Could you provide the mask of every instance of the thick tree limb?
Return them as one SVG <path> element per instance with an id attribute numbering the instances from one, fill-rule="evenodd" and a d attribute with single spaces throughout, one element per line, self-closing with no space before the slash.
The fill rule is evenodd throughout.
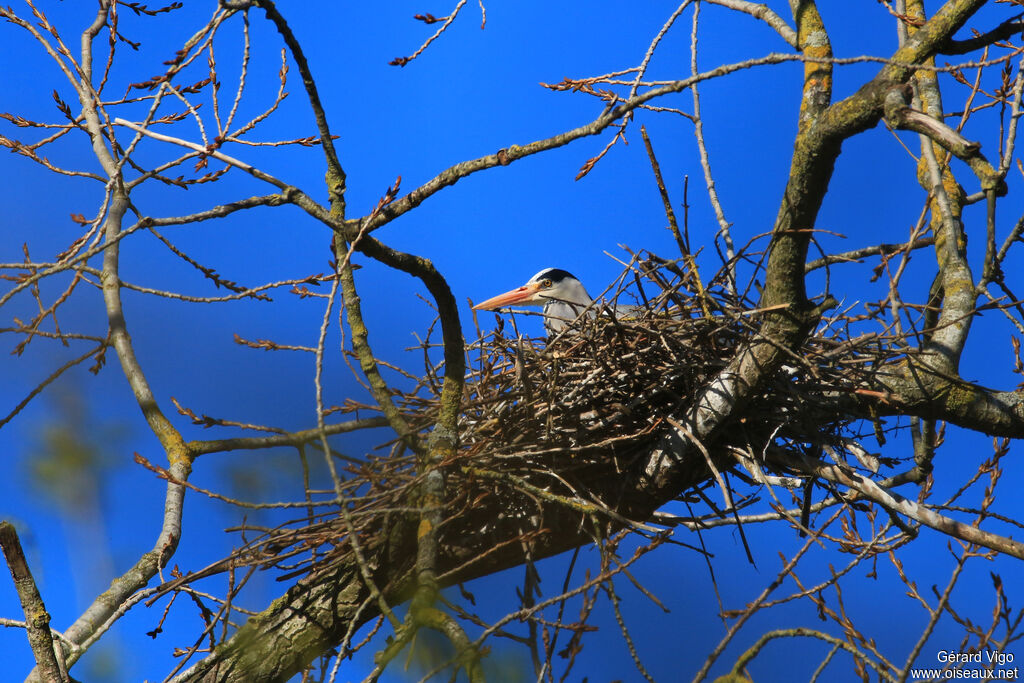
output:
<path id="1" fill-rule="evenodd" d="M 999 437 L 1024 438 L 1024 391 L 994 391 L 941 372 L 928 365 L 921 359 L 915 358 L 908 362 L 881 372 L 876 377 L 878 384 L 857 395 L 841 397 L 840 401 L 845 404 L 860 403 L 861 409 L 850 406 L 853 412 L 867 417 L 871 415 L 907 415 L 939 420 Z"/>

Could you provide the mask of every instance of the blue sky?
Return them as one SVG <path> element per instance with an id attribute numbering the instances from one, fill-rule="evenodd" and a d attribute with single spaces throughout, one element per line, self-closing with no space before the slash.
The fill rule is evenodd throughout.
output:
<path id="1" fill-rule="evenodd" d="M 410 18 L 417 12 L 446 13 L 448 7 L 406 3 L 281 3 L 281 8 L 307 51 L 348 178 L 349 216 L 367 214 L 399 175 L 407 192 L 454 163 L 548 136 L 594 119 L 603 106 L 590 96 L 546 90 L 538 85 L 635 66 L 673 8 L 672 4 L 589 2 L 571 9 L 534 1 L 487 7 L 487 28 L 481 32 L 479 9 L 470 2 L 446 35 L 404 69 L 387 62 L 413 52 L 434 29 Z M 468 305 L 519 284 L 544 266 L 570 269 L 596 294 L 620 272 L 621 244 L 670 256 L 674 248 L 636 123 L 647 125 L 678 211 L 684 175 L 689 175 L 690 231 L 708 269 L 716 262 L 710 240 L 718 228 L 706 196 L 690 122 L 676 115 L 641 113 L 627 135 L 587 177 L 575 182 L 576 171 L 610 139 L 608 134 L 464 179 L 375 234 L 389 245 L 431 258 L 456 292 L 468 337 L 473 331 Z M 8 465 L 0 482 L 0 517 L 16 522 L 56 628 L 65 629 L 112 576 L 89 570 L 100 556 L 120 573 L 152 546 L 165 487 L 131 461 L 134 451 L 161 465 L 160 447 L 145 428 L 111 351 L 99 377 L 75 370 L 0 431 L 0 449 Z M 138 355 L 166 412 L 172 396 L 195 411 L 244 422 L 302 429 L 314 425 L 313 362 L 307 355 L 240 349 L 232 336 L 308 345 L 315 343 L 324 303 L 277 292 L 274 303 L 196 305 L 125 293 L 126 314 Z M 702 87 L 706 134 L 719 193 L 738 243 L 771 229 L 785 180 L 796 122 L 801 67 L 788 64 L 745 71 Z M 846 249 L 905 238 L 924 200 L 909 158 L 891 133 L 880 127 L 847 142 L 817 227 L 847 235 L 821 238 L 825 248 Z M 688 550 L 668 547 L 644 559 L 635 572 L 673 611 L 664 616 L 635 590 L 623 588 L 644 662 L 659 681 L 695 669 L 724 632 L 703 558 Z M 327 271 L 328 232 L 296 209 L 277 207 L 163 232 L 176 246 L 229 279 L 248 285 Z M 38 260 L 51 259 L 82 232 L 67 215 L 94 212 L 103 189 L 94 181 L 58 177 L 15 155 L 0 155 L 0 169 L 10 197 L 1 220 L 0 263 L 19 262 L 24 241 Z M 97 517 L 67 520 L 31 482 L 29 474 L 43 428 L 55 420 L 60 392 L 81 398 L 104 454 Z M 377 356 L 417 371 L 421 360 L 407 350 L 433 318 L 416 281 L 362 261 L 358 281 Z M 739 607 L 758 593 L 801 541 L 783 527 L 747 529 L 758 568 L 749 567 L 735 531 L 721 529 L 705 534 L 727 609 Z M 27 34 L 8 24 L 1 29 L 0 61 L 7 79 L 0 110 L 57 121 L 50 92 L 74 101 L 67 83 Z M 845 597 L 894 661 L 902 661 L 926 618 L 879 560 L 879 578 L 851 580 Z M 160 619 L 163 604 L 135 609 L 116 628 L 119 673 L 106 680 L 159 680 L 170 668 L 170 648 L 195 630 L 196 615 L 180 605 L 155 641 L 145 635 Z M 136 54 L 122 47 L 109 93 L 161 72 L 161 64 L 212 12 L 212 3 L 191 2 L 164 23 L 122 11 L 122 31 L 144 44 Z M 286 451 L 205 455 L 196 462 L 194 484 L 228 492 L 244 478 L 272 501 L 300 496 L 294 455 Z M 756 21 L 713 7 L 702 8 L 700 68 L 788 49 L 788 45 Z M 882 4 L 821 3 L 837 56 L 891 53 L 896 34 Z M 202 277 L 143 233 L 122 247 L 123 280 L 202 296 L 214 293 Z M 237 540 L 221 530 L 239 520 L 238 511 L 190 494 L 176 564 L 194 570 L 225 554 Z M 221 183 L 184 192 L 157 184 L 138 193 L 135 204 L 148 215 L 179 215 L 271 189 L 233 172 Z M 1002 388 L 1013 387 L 1008 326 L 989 312 L 969 347 L 963 375 Z M 57 365 L 81 351 L 39 339 L 20 357 L 4 357 L 0 409 L 5 413 Z M 276 150 L 228 149 L 325 201 L 319 149 Z M 281 46 L 270 24 L 254 11 L 251 88 L 241 111 L 251 116 L 273 100 Z M 636 674 L 609 614 L 603 614 L 600 632 L 587 641 L 575 678 L 634 680 Z M 951 491 L 990 453 L 989 439 L 952 432 L 937 458 L 936 490 Z M 294 67 L 283 106 L 254 137 L 263 140 L 316 133 Z M 923 588 L 944 581 L 951 566 L 944 539 L 926 530 L 902 557 Z M 981 619 L 991 612 L 990 570 L 1020 580 L 1019 561 L 1003 559 L 970 565 L 957 597 Z M 650 65 L 651 78 L 677 78 L 689 74 L 689 11 L 669 33 Z M 820 625 L 809 605 L 799 603 L 759 615 L 722 659 L 728 662 L 766 628 Z M 83 290 L 63 309 L 62 326 L 97 335 L 105 329 L 101 297 Z M 47 3 L 46 9 L 70 45 L 93 15 L 92 3 Z M 480 607 L 493 616 L 511 609 L 521 572 L 516 569 L 467 588 L 506 600 Z M 849 304 L 879 296 L 863 279 L 869 266 L 833 272 L 832 293 Z M 326 402 L 364 396 L 337 353 L 325 367 Z M 21 631 L 3 629 L 0 644 L 9 664 L 0 681 L 19 680 L 31 657 Z M 793 643 L 770 648 L 753 669 L 756 680 L 790 680 Z M 239 22 L 226 26 L 218 57 L 226 98 L 237 78 Z M 82 135 L 49 154 L 60 165 L 96 169 Z M 837 97 L 853 91 L 877 67 L 859 64 L 837 71 Z M 924 255 L 913 262 L 911 291 L 927 291 L 934 261 Z M 803 570 L 819 579 L 848 558 L 821 552 Z M 11 585 L 0 581 L 0 617 L 21 615 Z M 270 576 L 259 576 L 252 607 L 282 591 Z M 1000 235 L 1009 230 L 1020 207 L 1012 192 L 1001 210 Z M 9 305 L 3 321 L 32 316 L 34 302 L 26 297 Z M 553 595 L 567 558 L 553 559 L 543 589 Z M 153 163 L 178 151 L 144 142 L 139 155 Z M 361 680 L 369 654 L 343 667 L 340 680 Z M 228 436 L 201 430 L 174 416 L 186 439 Z M 357 456 L 373 443 L 358 437 L 339 445 Z M 690 94 L 682 93 L 661 104 L 691 110 Z M 1020 466 L 1010 463 L 1003 486 L 1020 479 Z M 28 141 L 30 133 L 5 125 L 2 133 Z M 958 637 L 947 622 L 932 642 Z M 1020 505 L 1007 499 L 1001 512 L 1020 517 Z M 184 122 L 177 134 L 196 139 L 196 127 Z M 101 667 L 99 651 L 79 665 Z M 97 553 L 95 533 L 110 546 Z"/>

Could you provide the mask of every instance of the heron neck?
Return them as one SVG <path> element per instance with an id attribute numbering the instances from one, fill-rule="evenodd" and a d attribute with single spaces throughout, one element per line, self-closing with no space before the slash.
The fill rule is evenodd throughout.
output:
<path id="1" fill-rule="evenodd" d="M 549 334 L 556 334 L 572 323 L 593 301 L 589 300 L 585 302 L 579 301 L 550 300 L 543 306 L 543 314 L 545 318 L 545 326 Z M 593 311 L 589 311 L 588 315 L 593 317 Z"/>

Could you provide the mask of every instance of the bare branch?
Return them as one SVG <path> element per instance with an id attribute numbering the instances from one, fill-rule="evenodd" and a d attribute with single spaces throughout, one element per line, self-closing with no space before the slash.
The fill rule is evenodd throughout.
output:
<path id="1" fill-rule="evenodd" d="M 35 656 L 41 678 L 46 683 L 64 683 L 67 679 L 59 667 L 54 650 L 54 646 L 49 627 L 50 618 L 27 563 L 15 529 L 9 522 L 3 520 L 0 524 L 0 546 L 5 556 L 26 618 L 25 625 L 29 642 Z"/>

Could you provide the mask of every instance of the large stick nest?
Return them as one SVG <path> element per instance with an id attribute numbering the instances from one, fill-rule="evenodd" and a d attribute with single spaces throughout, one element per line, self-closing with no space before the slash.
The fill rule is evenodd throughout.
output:
<path id="1" fill-rule="evenodd" d="M 762 311 L 724 287 L 700 288 L 692 271 L 651 255 L 635 258 L 594 309 L 553 340 L 531 339 L 515 333 L 516 319 L 499 314 L 497 327 L 467 347 L 469 369 L 459 428 L 460 447 L 455 459 L 444 463 L 446 496 L 443 544 L 448 574 L 464 576 L 468 567 L 485 565 L 501 546 L 516 546 L 538 534 L 580 527 L 580 519 L 601 515 L 621 526 L 628 516 L 652 512 L 657 505 L 629 499 L 636 487 L 639 464 L 664 437 L 685 422 L 694 398 L 755 334 Z M 772 465 L 766 455 L 773 448 L 797 449 L 813 457 L 850 450 L 850 417 L 833 398 L 867 385 L 880 362 L 892 360 L 891 343 L 874 335 L 853 337 L 846 317 L 823 322 L 782 370 L 759 387 L 754 397 L 732 416 L 713 444 L 702 444 L 722 469 L 735 465 L 738 452 Z M 283 526 L 255 539 L 232 558 L 234 563 L 278 566 L 290 575 L 326 571 L 352 555 L 346 539 L 358 533 L 367 557 L 383 551 L 373 566 L 405 567 L 415 551 L 413 532 L 418 515 L 418 474 L 416 460 L 395 441 L 391 452 L 345 468 L 350 518 L 340 519 L 336 507 Z M 439 368 L 430 362 L 430 339 L 422 344 L 428 370 L 416 390 L 401 397 L 410 424 L 426 433 L 435 424 L 440 404 Z M 704 460 L 695 458 L 693 482 L 705 481 L 712 475 Z M 628 302 L 636 306 L 627 312 L 610 309 Z"/>
<path id="2" fill-rule="evenodd" d="M 633 260 L 619 281 L 612 303 L 595 303 L 596 315 L 582 315 L 567 331 L 548 341 L 507 335 L 502 317 L 496 330 L 470 346 L 470 388 L 459 433 L 464 452 L 475 468 L 522 475 L 541 488 L 573 495 L 576 487 L 590 488 L 613 470 L 618 480 L 628 487 L 635 463 L 686 418 L 695 395 L 734 358 L 737 350 L 752 339 L 762 312 L 722 289 L 687 288 L 695 279 L 672 263 L 650 255 Z M 712 449 L 718 453 L 734 450 L 761 455 L 772 444 L 818 452 L 825 446 L 845 450 L 845 432 L 852 419 L 827 398 L 852 391 L 867 379 L 880 358 L 888 357 L 878 337 L 849 338 L 845 327 L 834 323 L 821 325 L 788 364 L 765 384 L 724 430 Z M 623 299 L 636 303 L 624 314 Z"/>
<path id="3" fill-rule="evenodd" d="M 621 524 L 623 516 L 651 513 L 658 503 L 635 500 L 639 466 L 662 440 L 686 421 L 694 399 L 755 334 L 763 312 L 723 287 L 701 288 L 690 271 L 652 255 L 635 258 L 592 313 L 581 315 L 569 329 L 553 339 L 530 339 L 516 333 L 516 319 L 499 313 L 496 329 L 467 347 L 469 372 L 460 428 L 460 455 L 447 467 L 447 538 L 456 539 L 451 550 L 487 552 L 490 543 L 545 526 L 565 528 L 567 520 L 600 511 Z M 767 381 L 707 446 L 711 459 L 724 469 L 736 464 L 737 452 L 765 462 L 768 450 L 781 447 L 819 458 L 829 448 L 834 455 L 849 450 L 852 418 L 834 398 L 865 386 L 880 360 L 892 358 L 886 342 L 875 336 L 850 337 L 845 317 L 824 322 L 782 369 Z M 425 430 L 432 424 L 439 408 L 437 382 L 429 397 L 408 397 L 407 407 Z M 708 480 L 711 474 L 704 458 L 694 458 L 693 482 Z M 635 307 L 624 312 L 621 306 L 628 301 Z"/>

